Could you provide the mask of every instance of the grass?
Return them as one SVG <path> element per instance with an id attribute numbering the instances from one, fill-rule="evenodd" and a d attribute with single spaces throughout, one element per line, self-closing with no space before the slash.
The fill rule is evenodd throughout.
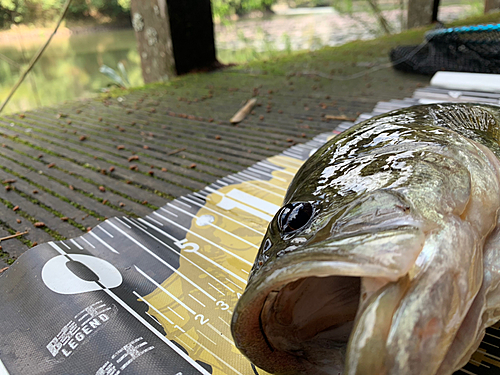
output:
<path id="1" fill-rule="evenodd" d="M 352 4 L 352 8 L 351 11 L 356 12 L 371 12 L 371 9 L 369 5 L 366 1 L 360 1 L 345 0 L 341 1 L 336 1 L 339 5 L 337 10 L 341 11 L 349 8 L 347 4 Z M 474 8 L 484 7 L 484 0 L 441 0 L 440 7 L 454 5 L 468 5 Z M 379 8 L 384 11 L 389 10 L 396 10 L 400 9 L 399 1 L 379 1 Z"/>
<path id="2" fill-rule="evenodd" d="M 182 88 L 186 90 L 210 86 L 223 88 L 228 87 L 244 87 L 250 85 L 254 86 L 259 84 L 271 86 L 282 87 L 284 78 L 297 77 L 306 73 L 314 72 L 339 78 L 343 78 L 356 73 L 366 71 L 371 64 L 376 66 L 388 63 L 390 49 L 400 45 L 417 45 L 423 42 L 425 33 L 433 28 L 432 24 L 431 26 L 409 30 L 398 34 L 382 36 L 372 40 L 355 41 L 336 47 L 325 47 L 315 51 L 290 52 L 285 55 L 274 56 L 230 67 L 212 74 L 197 73 L 174 78 L 170 82 L 149 84 L 125 90 L 121 89 L 115 89 L 102 97 L 115 97 L 127 95 L 128 93 L 144 91 L 153 92 L 159 89 L 171 88 L 176 89 Z M 398 97 L 399 88 L 411 81 L 413 90 L 416 84 L 425 84 L 429 81 L 429 77 L 400 73 L 390 68 L 386 68 L 374 73 L 366 73 L 372 83 L 372 91 L 378 87 L 394 97 Z M 475 16 L 449 23 L 449 27 L 487 23 L 500 23 L 500 12 L 483 15 Z M 336 85 L 338 89 L 346 90 L 350 93 L 363 89 L 357 84 L 360 79 L 344 81 L 340 84 Z M 226 73 L 234 73 L 235 79 L 230 79 Z M 320 79 L 316 81 L 326 83 L 326 79 Z M 391 83 L 388 88 L 387 82 Z"/>

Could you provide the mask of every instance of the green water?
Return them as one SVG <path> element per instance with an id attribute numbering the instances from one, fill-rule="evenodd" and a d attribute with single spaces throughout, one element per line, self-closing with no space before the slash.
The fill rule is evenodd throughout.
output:
<path id="1" fill-rule="evenodd" d="M 119 62 L 124 63 L 131 86 L 139 86 L 143 84 L 139 55 L 137 50 L 134 30 L 126 30 L 89 33 L 67 37 L 54 38 L 51 43 L 33 69 L 11 99 L 2 114 L 15 113 L 39 107 L 52 106 L 65 101 L 95 96 L 110 85 L 112 81 L 99 71 L 99 67 L 104 64 L 116 70 Z M 44 42 L 44 38 L 37 38 L 33 40 L 19 38 L 8 42 L 0 40 L 0 103 L 4 100 L 33 56 Z M 281 54 L 273 50 L 257 53 L 252 47 L 237 51 L 223 50 L 218 51 L 218 59 L 223 62 L 235 62 L 239 63 L 257 58 L 268 58 Z M 11 60 L 16 63 L 7 62 L 4 58 Z"/>
<path id="2" fill-rule="evenodd" d="M 15 93 L 3 113 L 19 112 L 42 106 L 50 106 L 68 100 L 91 97 L 99 93 L 110 84 L 111 80 L 98 71 L 102 63 L 116 70 L 118 62 L 123 62 L 127 71 L 130 84 L 136 86 L 143 84 L 140 66 L 140 59 L 137 52 L 135 36 L 133 30 L 121 30 L 77 35 L 65 38 L 54 39 L 46 50 L 29 75 Z M 4 60 L 0 60 L 0 101 L 4 100 L 31 58 L 36 52 L 43 40 L 31 41 L 22 38 L 2 44 L 0 40 L 0 59 L 4 57 L 14 61 L 18 66 Z"/>

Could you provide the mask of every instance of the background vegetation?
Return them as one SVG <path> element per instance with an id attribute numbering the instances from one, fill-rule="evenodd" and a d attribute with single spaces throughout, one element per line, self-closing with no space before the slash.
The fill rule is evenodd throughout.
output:
<path id="1" fill-rule="evenodd" d="M 255 11 L 260 11 L 266 13 L 272 13 L 271 7 L 276 4 L 285 5 L 291 8 L 300 7 L 322 7 L 329 6 L 334 8 L 340 13 L 352 16 L 359 12 L 365 12 L 375 17 L 385 33 L 389 33 L 391 26 L 384 18 L 381 11 L 398 9 L 402 12 L 406 7 L 406 3 L 410 0 L 211 0 L 213 13 L 215 21 L 226 24 L 231 21 Z M 6 29 L 16 24 L 43 26 L 52 22 L 59 14 L 65 0 L 0 0 L 0 29 Z M 130 22 L 130 0 L 73 0 L 66 18 L 71 25 L 87 21 L 100 24 L 121 24 Z M 441 5 L 454 3 L 458 4 L 462 3 L 480 7 L 484 7 L 484 0 L 443 0 Z"/>
<path id="2" fill-rule="evenodd" d="M 46 23 L 54 20 L 60 12 L 60 9 L 66 0 L 0 0 L 0 28 L 7 28 L 14 24 L 34 24 L 42 26 Z M 130 0 L 73 0 L 67 16 L 67 20 L 77 20 L 94 19 L 99 22 L 122 21 L 130 19 Z M 224 19 L 236 15 L 241 16 L 255 10 L 269 11 L 271 6 L 279 0 L 212 0 L 212 5 L 214 16 L 219 19 Z M 327 0 L 298 0 L 298 5 L 315 6 L 330 2 Z"/>
<path id="3" fill-rule="evenodd" d="M 46 23 L 52 21 L 59 16 L 65 0 L 0 0 L 0 28 L 7 28 L 14 24 L 34 24 L 42 26 Z M 94 19 L 103 22 L 126 20 L 130 20 L 130 0 L 75 0 L 71 3 L 67 17 L 68 20 Z"/>

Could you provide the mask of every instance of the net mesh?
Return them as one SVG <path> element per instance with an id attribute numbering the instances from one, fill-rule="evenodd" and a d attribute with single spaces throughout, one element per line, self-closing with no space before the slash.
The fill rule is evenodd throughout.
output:
<path id="1" fill-rule="evenodd" d="M 400 46 L 391 50 L 390 57 L 394 68 L 403 71 L 431 75 L 439 71 L 451 71 L 485 73 L 500 73 L 500 24 L 489 24 L 487 25 L 480 25 L 451 28 L 442 28 L 431 31 L 426 34 L 424 43 L 417 46 Z"/>

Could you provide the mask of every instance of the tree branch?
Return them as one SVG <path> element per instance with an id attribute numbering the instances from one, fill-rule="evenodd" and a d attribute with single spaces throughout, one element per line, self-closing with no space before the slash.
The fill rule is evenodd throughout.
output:
<path id="1" fill-rule="evenodd" d="M 368 3 L 377 17 L 380 24 L 386 34 L 391 34 L 391 29 L 389 24 L 383 15 L 382 12 L 378 6 L 378 5 L 376 0 L 368 0 Z"/>
<path id="2" fill-rule="evenodd" d="M 48 39 L 44 45 L 39 49 L 37 53 L 32 59 L 29 65 L 26 70 L 25 70 L 11 90 L 9 94 L 5 100 L 2 104 L 0 108 L 0 113 L 1 113 L 11 98 L 17 90 L 28 74 L 32 69 L 45 50 L 56 33 L 66 14 L 68 10 L 70 4 L 72 0 L 67 0 L 64 6 L 63 11 L 59 20 L 53 32 Z"/>

